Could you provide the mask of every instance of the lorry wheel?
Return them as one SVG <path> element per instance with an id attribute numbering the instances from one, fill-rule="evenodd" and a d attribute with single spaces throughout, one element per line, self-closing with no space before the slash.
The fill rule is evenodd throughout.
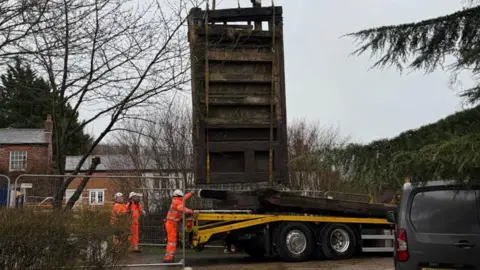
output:
<path id="1" fill-rule="evenodd" d="M 277 251 L 280 258 L 281 259 L 286 261 L 297 262 L 308 260 L 312 255 L 315 248 L 315 244 L 316 240 L 313 234 L 306 224 L 298 222 L 291 223 L 287 223 L 282 226 L 278 227 L 279 231 L 276 235 L 276 241 Z"/>
<path id="2" fill-rule="evenodd" d="M 356 240 L 355 235 L 353 231 L 349 226 L 342 224 L 329 224 L 324 227 L 321 237 L 321 251 L 326 258 L 334 260 L 345 259 L 350 258 L 354 254 L 356 247 Z"/>

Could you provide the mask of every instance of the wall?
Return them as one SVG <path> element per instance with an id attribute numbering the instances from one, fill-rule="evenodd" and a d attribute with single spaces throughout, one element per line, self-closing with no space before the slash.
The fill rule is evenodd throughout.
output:
<path id="1" fill-rule="evenodd" d="M 128 196 L 128 192 L 133 191 L 129 189 L 130 184 L 135 185 L 135 182 L 138 182 L 138 178 L 136 178 L 136 172 L 124 171 L 120 172 L 111 171 L 107 172 L 97 172 L 93 174 L 94 178 L 92 177 L 87 184 L 83 192 L 82 197 L 82 204 L 89 204 L 89 190 L 94 189 L 105 189 L 104 198 L 104 205 L 113 205 L 113 197 L 116 192 L 122 192 L 126 196 Z M 81 181 L 83 177 L 79 176 L 74 179 L 68 188 L 73 190 L 77 188 Z M 108 176 L 132 176 L 131 178 L 123 179 L 119 178 L 115 179 L 107 177 Z"/>
<path id="2" fill-rule="evenodd" d="M 0 172 L 7 174 L 9 174 L 9 167 L 10 151 L 27 151 L 27 168 L 26 172 L 31 173 L 45 173 L 49 171 L 49 153 L 47 145 L 0 145 Z"/>

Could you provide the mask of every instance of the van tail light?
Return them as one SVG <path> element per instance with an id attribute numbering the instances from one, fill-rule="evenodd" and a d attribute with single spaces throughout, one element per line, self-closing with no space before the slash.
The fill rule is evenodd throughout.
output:
<path id="1" fill-rule="evenodd" d="M 398 228 L 397 233 L 396 250 L 397 260 L 403 262 L 408 261 L 409 257 L 407 239 L 407 237 L 405 229 L 399 229 Z"/>

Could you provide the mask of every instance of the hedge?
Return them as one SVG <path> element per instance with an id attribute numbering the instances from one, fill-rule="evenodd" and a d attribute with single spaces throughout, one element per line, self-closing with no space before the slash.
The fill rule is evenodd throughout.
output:
<path id="1" fill-rule="evenodd" d="M 114 229 L 122 229 L 128 233 L 126 220 L 121 220 L 117 228 L 110 227 L 110 211 L 91 209 L 76 211 L 43 210 L 27 209 L 11 209 L 5 208 L 0 210 L 0 268 L 7 269 L 57 269 L 65 267 L 72 269 L 78 269 L 85 266 L 99 269 L 112 268 L 108 266 L 117 265 L 127 250 L 127 242 L 117 247 L 111 246 Z"/>

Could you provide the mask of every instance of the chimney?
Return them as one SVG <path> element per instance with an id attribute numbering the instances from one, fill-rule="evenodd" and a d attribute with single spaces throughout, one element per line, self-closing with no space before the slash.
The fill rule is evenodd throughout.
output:
<path id="1" fill-rule="evenodd" d="M 51 133 L 53 130 L 53 123 L 52 118 L 50 114 L 48 114 L 44 124 L 44 128 L 45 132 Z"/>

